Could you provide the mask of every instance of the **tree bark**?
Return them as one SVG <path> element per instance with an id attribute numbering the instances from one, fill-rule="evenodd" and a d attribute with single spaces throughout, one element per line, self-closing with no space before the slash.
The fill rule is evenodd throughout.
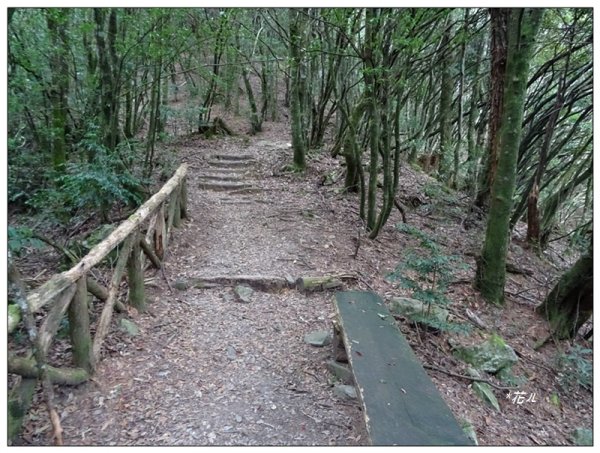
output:
<path id="1" fill-rule="evenodd" d="M 498 160 L 501 120 L 504 102 L 504 88 L 506 81 L 505 75 L 507 63 L 508 43 L 508 20 L 511 10 L 504 8 L 490 8 L 491 22 L 491 87 L 489 128 L 488 132 L 489 140 L 485 171 L 481 173 L 482 176 L 475 204 L 481 208 L 487 208 L 489 202 L 490 190 L 493 184 L 498 164 Z"/>
<path id="2" fill-rule="evenodd" d="M 548 320 L 553 331 L 558 339 L 567 339 L 574 338 L 581 326 L 591 317 L 593 310 L 593 257 L 592 246 L 589 251 L 578 260 L 572 268 L 563 275 L 542 304 L 537 307 L 536 311 Z"/>
<path id="3" fill-rule="evenodd" d="M 131 235 L 133 242 L 132 251 L 129 257 L 127 266 L 128 270 L 129 300 L 129 304 L 141 312 L 145 311 L 146 307 L 145 298 L 144 277 L 141 257 L 140 236 L 138 232 L 136 232 Z"/>
<path id="4" fill-rule="evenodd" d="M 85 370 L 90 373 L 93 371 L 94 366 L 92 352 L 92 339 L 90 331 L 90 322 L 88 304 L 88 294 L 87 279 L 82 276 L 78 281 L 76 287 L 77 287 L 75 295 L 69 307 L 69 321 L 73 360 L 74 365 Z"/>
<path id="5" fill-rule="evenodd" d="M 45 365 L 47 376 L 51 384 L 78 385 L 88 380 L 90 376 L 88 372 L 82 368 L 57 368 L 49 365 Z M 37 379 L 40 375 L 40 371 L 36 364 L 36 362 L 33 358 L 9 357 L 8 362 L 8 373 L 17 374 L 29 379 Z"/>
<path id="6" fill-rule="evenodd" d="M 537 30 L 543 13 L 543 9 L 512 9 L 509 18 L 508 51 L 505 81 L 506 86 L 499 141 L 500 152 L 497 171 L 493 182 L 491 202 L 487 223 L 485 239 L 481 256 L 477 263 L 476 284 L 482 295 L 488 302 L 500 305 L 504 304 L 504 288 L 506 276 L 506 259 L 509 241 L 509 227 L 513 196 L 516 183 L 516 171 L 530 59 L 532 54 Z"/>
<path id="7" fill-rule="evenodd" d="M 301 54 L 302 38 L 301 20 L 299 17 L 299 11 L 289 8 L 290 63 L 290 106 L 292 137 L 292 147 L 294 152 L 293 163 L 294 167 L 299 171 L 303 171 L 306 166 L 305 150 L 306 144 L 305 134 L 302 127 L 302 119 L 303 111 L 301 97 L 302 99 L 301 87 L 302 83 L 301 79 L 302 75 L 302 58 Z"/>
<path id="8" fill-rule="evenodd" d="M 65 8 L 46 10 L 47 25 L 53 50 L 50 58 L 51 78 L 51 86 L 49 90 L 49 96 L 52 107 L 52 129 L 51 134 L 52 158 L 55 170 L 62 170 L 67 160 L 67 144 L 66 140 L 68 107 L 69 75 L 69 67 L 67 58 L 70 51 L 67 38 L 68 20 L 69 9 Z"/>

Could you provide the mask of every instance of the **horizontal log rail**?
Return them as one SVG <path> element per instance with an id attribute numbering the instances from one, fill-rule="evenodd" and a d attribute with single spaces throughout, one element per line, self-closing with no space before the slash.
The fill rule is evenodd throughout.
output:
<path id="1" fill-rule="evenodd" d="M 123 302 L 117 299 L 121 282 L 126 274 L 129 287 L 128 303 L 140 311 L 145 310 L 144 270 L 150 266 L 161 269 L 165 255 L 171 230 L 181 224 L 181 220 L 187 218 L 187 191 L 186 186 L 187 164 L 182 164 L 167 183 L 106 238 L 69 270 L 53 276 L 46 283 L 26 294 L 17 269 L 9 262 L 9 289 L 20 310 L 16 315 L 13 309 L 10 313 L 14 320 L 9 326 L 9 334 L 23 321 L 33 347 L 24 357 L 9 352 L 8 373 L 21 375 L 21 380 L 9 393 L 9 439 L 18 434 L 22 421 L 28 410 L 35 387 L 34 381 L 40 379 L 46 384 L 57 384 L 76 385 L 86 381 L 92 374 L 101 356 L 102 344 L 108 333 L 114 308 L 124 309 Z M 64 315 L 68 314 L 73 367 L 55 367 L 47 363 L 47 355 Z M 108 288 L 101 286 L 89 275 L 91 270 L 100 263 L 119 245 L 118 256 Z M 104 304 L 98 320 L 91 320 L 88 304 L 88 291 Z M 44 307 L 48 308 L 40 327 L 36 328 L 33 315 Z M 95 322 L 95 335 L 91 336 L 91 322 Z M 51 408 L 51 398 L 46 395 L 47 403 Z"/>

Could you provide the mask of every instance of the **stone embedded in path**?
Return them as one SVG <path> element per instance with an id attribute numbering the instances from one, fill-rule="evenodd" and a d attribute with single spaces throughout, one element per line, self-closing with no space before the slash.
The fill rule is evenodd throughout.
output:
<path id="1" fill-rule="evenodd" d="M 331 360 L 326 363 L 328 369 L 341 383 L 349 385 L 353 384 L 354 381 L 352 373 L 350 369 L 347 365 Z"/>
<path id="2" fill-rule="evenodd" d="M 229 360 L 235 360 L 237 356 L 237 352 L 235 348 L 231 345 L 227 347 L 226 355 Z"/>
<path id="3" fill-rule="evenodd" d="M 130 336 L 137 336 L 139 333 L 139 329 L 136 324 L 128 320 L 129 319 L 122 318 L 120 321 L 120 325 L 122 329 L 123 330 Z"/>
<path id="4" fill-rule="evenodd" d="M 189 288 L 189 284 L 187 280 L 181 279 L 179 279 L 175 281 L 173 285 L 177 290 L 184 291 L 188 289 Z"/>
<path id="5" fill-rule="evenodd" d="M 206 190 L 221 191 L 235 191 L 251 189 L 254 187 L 250 184 L 241 182 L 225 182 L 227 181 L 220 182 L 202 181 L 199 185 L 200 189 Z"/>
<path id="6" fill-rule="evenodd" d="M 314 331 L 305 335 L 304 340 L 306 343 L 316 347 L 322 347 L 331 344 L 331 335 L 329 331 Z"/>
<path id="7" fill-rule="evenodd" d="M 225 160 L 211 160 L 207 162 L 209 166 L 222 167 L 246 167 L 254 163 L 254 161 L 246 160 L 239 161 Z"/>
<path id="8" fill-rule="evenodd" d="M 250 154 L 215 154 L 210 157 L 213 159 L 217 159 L 235 161 L 254 160 L 254 156 Z"/>
<path id="9" fill-rule="evenodd" d="M 357 398 L 357 393 L 355 387 L 351 385 L 341 384 L 336 384 L 333 388 L 334 394 L 341 399 L 352 400 Z"/>
<path id="10" fill-rule="evenodd" d="M 239 285 L 235 286 L 234 291 L 236 294 L 240 302 L 246 303 L 250 303 L 251 302 L 251 298 L 254 293 L 254 290 L 248 286 L 242 285 Z"/>

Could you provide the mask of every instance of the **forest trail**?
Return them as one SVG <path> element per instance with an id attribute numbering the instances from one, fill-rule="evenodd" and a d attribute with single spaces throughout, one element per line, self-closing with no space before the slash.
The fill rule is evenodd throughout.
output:
<path id="1" fill-rule="evenodd" d="M 169 286 L 159 271 L 147 289 L 149 307 L 148 314 L 129 314 L 140 329 L 140 336 L 129 338 L 120 330 L 118 321 L 113 323 L 113 342 L 109 341 L 93 382 L 58 393 L 65 444 L 98 445 L 345 445 L 365 444 L 364 424 L 357 402 L 342 401 L 334 396 L 325 362 L 331 358 L 330 347 L 316 348 L 303 342 L 304 335 L 312 331 L 329 329 L 334 310 L 331 292 L 303 295 L 292 289 L 253 293 L 250 303 L 240 303 L 231 286 L 180 289 L 189 278 L 246 275 L 278 276 L 320 275 L 349 269 L 338 268 L 350 259 L 352 240 L 344 240 L 350 249 L 334 246 L 332 240 L 341 234 L 334 215 L 316 186 L 295 175 L 273 177 L 273 159 L 281 159 L 287 141 L 231 138 L 185 145 L 182 160 L 190 162 L 188 178 L 188 211 L 191 217 L 172 236 L 165 265 Z"/>

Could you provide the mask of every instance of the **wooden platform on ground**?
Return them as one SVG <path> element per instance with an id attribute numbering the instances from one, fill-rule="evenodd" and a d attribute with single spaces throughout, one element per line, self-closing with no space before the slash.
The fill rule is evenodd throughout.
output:
<path id="1" fill-rule="evenodd" d="M 379 296 L 371 292 L 347 291 L 336 293 L 336 306 L 340 331 L 357 388 L 363 406 L 367 429 L 372 445 L 471 445 L 435 386 L 428 376 L 406 340 L 397 327 L 394 319 Z"/>

